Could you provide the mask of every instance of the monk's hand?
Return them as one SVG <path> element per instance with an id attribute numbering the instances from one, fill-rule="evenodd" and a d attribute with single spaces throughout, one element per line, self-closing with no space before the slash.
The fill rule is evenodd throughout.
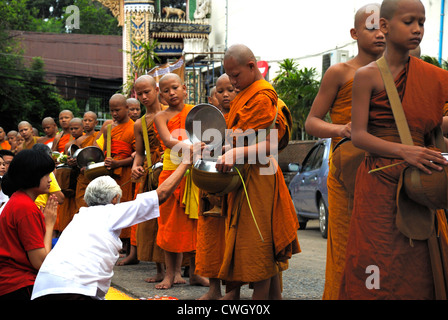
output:
<path id="1" fill-rule="evenodd" d="M 137 166 L 132 168 L 131 177 L 132 179 L 137 180 L 141 177 L 142 177 L 145 171 L 143 167 L 141 166 Z"/>
<path id="2" fill-rule="evenodd" d="M 225 173 L 231 171 L 236 162 L 236 160 L 237 148 L 231 148 L 230 150 L 226 151 L 223 155 L 218 157 L 217 161 L 216 166 L 217 171 Z"/>
<path id="3" fill-rule="evenodd" d="M 107 169 L 110 170 L 114 169 L 116 166 L 116 162 L 113 158 L 109 157 L 108 157 L 104 160 L 104 164 Z"/>
<path id="4" fill-rule="evenodd" d="M 345 125 L 342 125 L 340 131 L 339 137 L 344 137 L 351 138 L 351 122 L 350 122 Z"/>
<path id="5" fill-rule="evenodd" d="M 43 211 L 43 212 L 45 219 L 45 223 L 48 225 L 54 225 L 56 221 L 57 215 L 57 208 L 58 204 L 57 197 L 54 195 L 50 195 L 46 203 L 46 205 Z"/>
<path id="6" fill-rule="evenodd" d="M 440 171 L 443 170 L 443 166 L 448 165 L 448 162 L 439 151 L 434 150 L 423 147 L 415 146 L 408 146 L 402 145 L 405 146 L 404 156 L 403 159 L 409 164 L 416 167 L 427 174 L 431 174 L 431 170 L 429 168 Z"/>

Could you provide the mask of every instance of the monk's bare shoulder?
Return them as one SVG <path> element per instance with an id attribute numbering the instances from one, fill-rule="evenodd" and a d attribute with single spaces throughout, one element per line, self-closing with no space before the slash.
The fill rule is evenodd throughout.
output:
<path id="1" fill-rule="evenodd" d="M 329 67 L 326 71 L 324 75 L 326 82 L 331 82 L 335 87 L 340 87 L 353 78 L 356 71 L 356 67 L 349 61 L 347 62 L 343 62 L 335 64 Z"/>

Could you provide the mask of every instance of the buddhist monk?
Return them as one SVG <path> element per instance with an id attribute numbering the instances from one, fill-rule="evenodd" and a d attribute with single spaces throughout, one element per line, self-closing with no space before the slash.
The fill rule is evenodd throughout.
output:
<path id="1" fill-rule="evenodd" d="M 106 168 L 112 171 L 112 176 L 120 186 L 122 190 L 122 202 L 134 200 L 134 191 L 132 187 L 131 178 L 132 165 L 133 159 L 132 155 L 135 150 L 134 121 L 129 116 L 129 112 L 125 96 L 121 94 L 114 94 L 109 101 L 109 107 L 111 115 L 113 119 L 105 121 L 98 136 L 103 135 L 105 142 L 103 148 L 106 155 L 104 163 Z M 124 246 L 129 246 L 131 227 L 122 230 L 120 237 L 126 242 Z M 111 156 L 107 156 L 108 125 L 111 129 L 110 139 L 111 137 Z M 126 255 L 129 255 L 130 247 L 126 249 Z"/>
<path id="2" fill-rule="evenodd" d="M 287 262 L 292 255 L 301 251 L 297 240 L 298 220 L 282 172 L 272 155 L 286 146 L 289 140 L 289 123 L 285 115 L 286 110 L 279 106 L 278 96 L 274 89 L 263 77 L 259 69 L 253 52 L 245 45 L 238 44 L 230 47 L 226 52 L 224 58 L 224 68 L 232 84 L 239 92 L 231 104 L 228 118 L 227 127 L 232 130 L 237 141 L 235 147 L 227 149 L 217 162 L 217 170 L 224 173 L 236 168 L 234 164 L 244 164 L 240 171 L 247 190 L 247 198 L 243 186 L 227 194 L 227 220 L 224 258 L 218 277 L 226 281 L 253 282 L 253 299 L 281 299 L 280 271 L 287 269 Z M 247 142 L 244 132 L 255 132 L 261 137 L 265 131 L 266 137 L 253 142 L 249 145 L 241 145 L 238 138 L 238 131 Z M 248 158 L 256 156 L 256 162 L 249 163 Z"/>
<path id="3" fill-rule="evenodd" d="M 129 110 L 129 116 L 134 122 L 141 117 L 141 109 L 140 102 L 138 99 L 134 98 L 129 98 L 127 99 L 127 103 Z"/>
<path id="4" fill-rule="evenodd" d="M 153 123 L 155 114 L 166 108 L 160 104 L 158 98 L 159 90 L 153 77 L 147 75 L 143 75 L 136 80 L 134 84 L 134 88 L 137 98 L 136 103 L 129 103 L 130 99 L 127 100 L 129 107 L 137 105 L 140 109 L 140 103 L 144 106 L 146 111 L 143 117 L 137 119 L 134 124 L 135 140 L 135 147 L 136 151 L 132 169 L 132 180 L 138 181 L 136 193 L 140 193 L 152 190 L 153 186 L 150 180 L 154 178 L 148 167 L 148 160 L 146 155 L 149 155 L 151 166 L 161 161 L 161 157 L 163 150 L 160 143 L 155 134 Z M 124 259 L 117 264 L 121 265 L 135 263 L 139 261 L 151 261 L 156 263 L 156 275 L 146 278 L 145 281 L 150 283 L 163 281 L 165 271 L 164 266 L 164 254 L 162 250 L 156 243 L 156 239 L 158 227 L 157 218 L 140 224 L 133 227 L 131 235 L 131 250 L 129 256 Z M 146 151 L 145 138 L 147 138 L 148 146 L 149 150 Z"/>
<path id="5" fill-rule="evenodd" d="M 85 148 L 91 146 L 93 146 L 97 133 L 95 129 L 98 123 L 97 117 L 96 113 L 90 111 L 86 111 L 83 116 L 82 122 L 84 134 L 77 138 L 75 142 L 77 146 L 81 148 Z M 80 168 L 80 170 L 77 179 L 75 196 L 75 200 L 77 209 L 76 212 L 78 212 L 80 207 L 87 207 L 84 198 L 85 190 L 90 181 L 90 180 L 86 178 L 84 174 L 85 168 Z"/>
<path id="6" fill-rule="evenodd" d="M 76 144 L 76 140 L 83 135 L 83 128 L 82 119 L 74 117 L 69 122 L 68 126 L 71 137 L 64 147 L 64 154 L 68 155 L 67 164 L 71 169 L 56 168 L 56 177 L 58 182 L 68 180 L 62 185 L 67 187 L 61 187 L 65 197 L 64 202 L 58 206 L 58 214 L 55 228 L 58 232 L 62 233 L 73 218 L 77 211 L 76 198 L 76 187 L 79 170 L 77 166 L 76 159 L 74 159 L 69 151 L 72 145 Z"/>
<path id="7" fill-rule="evenodd" d="M 11 148 L 11 146 L 7 138 L 6 137 L 6 133 L 2 127 L 0 127 L 0 150 L 10 150 Z"/>
<path id="8" fill-rule="evenodd" d="M 10 130 L 7 134 L 7 139 L 11 147 L 10 151 L 11 149 L 13 152 L 16 148 L 17 144 L 16 140 L 18 132 L 15 130 Z"/>
<path id="9" fill-rule="evenodd" d="M 48 145 L 51 149 L 54 140 L 56 136 L 58 129 L 57 125 L 53 118 L 51 117 L 45 117 L 42 121 L 42 130 L 44 131 L 45 135 L 46 136 L 41 137 L 40 136 L 36 143 L 42 143 Z"/>
<path id="10" fill-rule="evenodd" d="M 210 286 L 209 291 L 199 298 L 202 300 L 216 300 L 222 298 L 221 287 L 221 281 L 218 277 L 222 262 L 225 246 L 225 216 L 222 211 L 222 205 L 223 197 L 213 195 L 201 190 L 199 200 L 198 234 L 197 239 L 196 262 L 196 273 L 202 276 L 209 278 Z M 216 83 L 216 87 L 213 87 L 208 98 L 209 103 L 220 109 L 226 119 L 227 118 L 231 101 L 236 97 L 236 91 L 231 83 L 227 74 L 223 74 L 218 79 Z M 236 299 L 236 295 L 230 296 L 230 293 L 225 299 Z M 233 290 L 232 293 L 239 293 L 239 290 Z"/>
<path id="11" fill-rule="evenodd" d="M 165 251 L 165 258 L 166 270 L 164 279 L 156 285 L 157 289 L 169 289 L 176 283 L 186 283 L 180 273 L 184 253 L 193 253 L 196 249 L 197 234 L 198 196 L 198 188 L 188 181 L 190 177 L 186 176 L 176 190 L 165 203 L 160 206 L 160 215 L 158 219 L 159 227 L 157 235 L 157 244 Z M 160 93 L 169 106 L 166 110 L 157 113 L 154 118 L 155 131 L 164 148 L 163 169 L 159 178 L 159 183 L 163 182 L 172 174 L 179 164 L 183 152 L 192 152 L 192 146 L 184 142 L 187 138 L 185 131 L 185 118 L 193 106 L 184 103 L 187 88 L 176 74 L 169 73 L 163 76 L 159 82 Z M 194 258 L 190 258 L 190 284 L 208 285 L 208 281 L 194 273 Z"/>
<path id="12" fill-rule="evenodd" d="M 59 113 L 59 124 L 62 130 L 55 137 L 52 147 L 52 151 L 57 151 L 63 154 L 65 146 L 72 138 L 70 134 L 69 125 L 70 120 L 74 117 L 73 113 L 69 110 L 64 110 Z"/>
<path id="13" fill-rule="evenodd" d="M 354 26 L 350 31 L 351 37 L 357 41 L 358 52 L 356 56 L 348 61 L 333 65 L 324 74 L 319 91 L 313 103 L 305 124 L 305 128 L 308 134 L 321 138 L 332 138 L 331 151 L 344 138 L 351 138 L 351 115 L 353 78 L 356 70 L 379 58 L 383 54 L 385 46 L 385 38 L 378 26 L 370 25 L 368 18 L 372 16 L 371 8 L 376 8 L 379 13 L 380 4 L 371 4 L 362 7 L 355 13 Z M 359 149 L 351 149 L 341 155 L 342 148 L 337 148 L 330 158 L 330 168 L 327 179 L 329 212 L 328 217 L 328 231 L 326 269 L 326 275 L 323 298 L 333 300 L 338 298 L 340 283 L 345 261 L 345 250 L 353 201 L 353 184 L 345 183 L 344 179 L 347 175 L 355 177 L 358 166 L 364 159 L 364 151 Z M 329 111 L 331 122 L 325 122 L 325 116 Z M 339 166 L 341 161 L 351 164 L 343 167 Z M 340 173 L 348 168 L 351 172 Z M 346 147 L 352 142 L 346 142 Z"/>
<path id="14" fill-rule="evenodd" d="M 380 28 L 386 39 L 385 60 L 392 75 L 412 137 L 413 144 L 402 144 L 377 61 L 357 69 L 354 77 L 352 105 L 352 127 L 351 136 L 354 145 L 366 151 L 366 158 L 358 168 L 352 216 L 346 250 L 346 261 L 340 291 L 339 299 L 435 299 L 435 287 L 429 250 L 429 240 L 410 240 L 397 228 L 396 219 L 398 210 L 397 203 L 397 192 L 400 176 L 406 167 L 411 166 L 430 174 L 432 170 L 442 170 L 448 163 L 437 149 L 426 147 L 425 136 L 442 123 L 442 108 L 448 100 L 448 72 L 409 55 L 409 50 L 415 49 L 420 43 L 424 34 L 425 8 L 419 0 L 386 0 L 382 2 L 380 13 Z M 381 170 L 369 173 L 373 168 Z"/>
<path id="15" fill-rule="evenodd" d="M 31 149 L 32 147 L 36 142 L 38 138 L 33 135 L 32 125 L 29 122 L 25 121 L 21 121 L 18 125 L 18 131 L 23 139 L 24 139 L 24 141 L 22 145 L 22 150 L 27 149 Z"/>

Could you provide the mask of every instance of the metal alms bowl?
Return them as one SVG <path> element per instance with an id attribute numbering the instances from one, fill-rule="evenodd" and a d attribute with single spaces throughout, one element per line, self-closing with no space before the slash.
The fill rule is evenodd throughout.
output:
<path id="1" fill-rule="evenodd" d="M 105 167 L 104 162 L 99 162 L 97 163 L 92 163 L 87 165 L 85 170 L 84 175 L 87 179 L 92 180 L 100 176 L 109 175 L 110 175 L 110 171 Z"/>
<path id="2" fill-rule="evenodd" d="M 223 195 L 228 193 L 238 188 L 241 184 L 241 180 L 237 171 L 233 169 L 229 172 L 225 173 L 218 172 L 215 167 L 217 161 L 200 159 L 201 160 L 197 160 L 192 169 L 192 179 L 196 186 L 201 189 L 209 193 L 219 195 Z"/>
<path id="3" fill-rule="evenodd" d="M 224 116 L 220 110 L 212 105 L 204 103 L 205 104 L 199 104 L 192 108 L 187 115 L 185 122 L 185 129 L 189 135 L 189 139 L 192 143 L 203 142 L 211 149 L 214 149 L 223 146 L 225 139 L 226 122 Z"/>
<path id="4" fill-rule="evenodd" d="M 76 150 L 74 156 L 77 160 L 77 164 L 79 168 L 83 168 L 92 163 L 94 163 L 103 162 L 105 158 L 103 151 L 99 148 L 94 146 L 91 146 Z"/>

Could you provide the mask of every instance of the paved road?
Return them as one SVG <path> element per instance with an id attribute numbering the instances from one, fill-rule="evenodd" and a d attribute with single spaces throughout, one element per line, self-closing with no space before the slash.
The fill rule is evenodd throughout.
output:
<path id="1" fill-rule="evenodd" d="M 317 221 L 310 221 L 306 230 L 298 230 L 298 237 L 302 252 L 296 255 L 291 259 L 289 269 L 283 273 L 283 299 L 288 300 L 320 300 L 322 296 L 324 282 L 326 249 L 326 240 L 322 238 L 319 232 Z M 156 290 L 153 284 L 145 283 L 144 279 L 155 274 L 155 263 L 141 262 L 139 264 L 126 266 L 116 266 L 114 269 L 114 276 L 112 280 L 112 286 L 122 291 L 135 298 L 145 298 L 164 295 L 173 296 L 181 300 L 195 300 L 207 292 L 208 288 L 188 285 L 188 280 L 186 285 L 176 285 L 172 288 L 168 290 Z M 241 300 L 251 299 L 252 291 L 246 284 L 241 291 Z"/>

